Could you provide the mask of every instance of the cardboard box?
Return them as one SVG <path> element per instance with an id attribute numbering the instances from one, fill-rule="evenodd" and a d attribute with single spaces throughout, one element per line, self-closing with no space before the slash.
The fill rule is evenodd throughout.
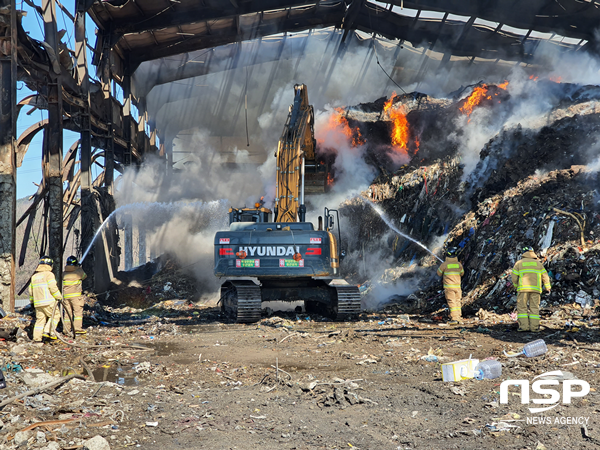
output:
<path id="1" fill-rule="evenodd" d="M 443 381 L 450 382 L 455 381 L 459 381 L 465 379 L 474 378 L 474 370 L 477 365 L 480 361 L 477 359 L 468 359 L 447 363 L 441 364 L 442 371 L 442 375 Z"/>

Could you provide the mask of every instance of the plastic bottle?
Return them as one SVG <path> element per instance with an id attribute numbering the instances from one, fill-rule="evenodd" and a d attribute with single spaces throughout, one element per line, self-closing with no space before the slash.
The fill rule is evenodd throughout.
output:
<path id="1" fill-rule="evenodd" d="M 488 379 L 494 379 L 500 377 L 502 372 L 502 368 L 501 363 L 495 360 L 488 360 L 480 362 L 475 368 L 474 371 L 474 376 L 477 380 Z"/>
<path id="2" fill-rule="evenodd" d="M 544 340 L 540 339 L 529 343 L 524 346 L 523 350 L 523 354 L 527 357 L 534 357 L 539 356 L 547 352 L 547 347 Z"/>

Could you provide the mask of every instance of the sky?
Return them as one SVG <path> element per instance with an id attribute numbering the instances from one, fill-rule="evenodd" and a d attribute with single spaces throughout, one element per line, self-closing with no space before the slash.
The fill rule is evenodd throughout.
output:
<path id="1" fill-rule="evenodd" d="M 22 166 L 17 169 L 17 198 L 29 197 L 36 192 L 37 187 L 34 183 L 39 184 L 42 178 L 41 164 L 43 132 L 39 132 L 33 140 L 24 158 Z M 17 2 L 17 8 L 27 12 L 27 16 L 23 18 L 22 23 L 25 30 L 33 39 L 43 40 L 43 20 L 35 10 L 21 0 Z M 31 126 L 47 117 L 47 110 L 36 110 L 27 116 L 30 109 L 26 107 L 22 109 L 17 120 L 17 137 Z M 62 39 L 71 50 L 75 48 L 74 24 L 57 6 L 57 22 L 58 30 L 64 29 L 68 32 Z M 64 129 L 63 136 L 63 154 L 79 138 L 79 134 Z M 35 93 L 27 88 L 24 82 L 17 81 L 17 101 Z M 89 44 L 93 46 L 95 42 L 95 25 L 88 15 L 86 30 Z M 60 2 L 74 15 L 74 0 L 64 0 Z M 91 170 L 94 179 L 99 172 L 99 168 L 95 167 Z M 90 65 L 89 71 L 91 75 L 95 75 L 95 67 Z M 91 60 L 91 53 L 88 48 L 88 65 Z M 41 0 L 36 0 L 36 4 L 41 7 Z"/>

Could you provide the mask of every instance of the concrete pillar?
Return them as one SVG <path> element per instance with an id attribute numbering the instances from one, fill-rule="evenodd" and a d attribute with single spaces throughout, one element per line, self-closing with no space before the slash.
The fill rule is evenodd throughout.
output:
<path id="1" fill-rule="evenodd" d="M 80 155 L 81 167 L 81 229 L 80 254 L 82 255 L 91 243 L 97 228 L 97 214 L 92 194 L 91 163 L 91 157 L 92 153 L 89 94 L 89 78 L 87 66 L 86 43 L 86 30 L 85 23 L 86 15 L 84 2 L 77 0 L 76 5 L 75 30 L 75 54 L 77 62 L 77 81 L 81 88 L 82 96 L 85 104 L 82 112 L 81 119 Z M 82 265 L 87 277 L 84 283 L 84 289 L 89 290 L 94 286 L 94 249 L 92 248 Z"/>
<path id="2" fill-rule="evenodd" d="M 172 175 L 173 166 L 174 162 L 173 157 L 173 142 L 174 138 L 170 136 L 166 138 L 164 143 L 165 147 L 165 151 L 167 159 L 167 174 L 169 178 L 169 182 Z"/>
<path id="3" fill-rule="evenodd" d="M 15 284 L 15 232 L 16 224 L 15 220 L 16 208 L 16 154 L 15 150 L 16 122 L 16 92 L 17 70 L 16 10 L 14 0 L 0 0 L 0 8 L 10 7 L 10 39 L 9 44 L 10 54 L 0 53 L 0 87 L 1 91 L 0 100 L 0 301 L 3 308 L 8 311 L 14 311 Z"/>
<path id="4" fill-rule="evenodd" d="M 123 216 L 124 232 L 124 251 L 125 255 L 124 262 L 124 266 L 125 270 L 130 270 L 133 266 L 133 231 L 132 216 L 128 214 Z"/>
<path id="5" fill-rule="evenodd" d="M 44 140 L 44 180 L 48 188 L 49 210 L 48 223 L 49 249 L 48 254 L 55 262 L 53 271 L 60 286 L 62 278 L 63 240 L 63 196 L 62 173 L 62 142 L 63 138 L 62 131 L 63 127 L 62 120 L 62 89 L 60 75 L 60 64 L 57 58 L 58 52 L 58 42 L 55 0 L 42 0 L 42 5 L 44 24 L 45 40 L 54 51 L 54 56 L 51 56 L 48 84 L 48 126 L 45 131 Z"/>
<path id="6" fill-rule="evenodd" d="M 146 263 L 147 254 L 146 243 L 146 230 L 143 224 L 138 222 L 138 238 L 139 258 L 138 265 L 142 265 Z"/>

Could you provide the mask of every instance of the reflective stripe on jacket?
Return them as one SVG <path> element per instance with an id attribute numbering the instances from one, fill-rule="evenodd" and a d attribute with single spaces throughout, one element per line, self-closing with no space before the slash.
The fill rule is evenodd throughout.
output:
<path id="1" fill-rule="evenodd" d="M 446 289 L 461 289 L 461 278 L 464 274 L 464 269 L 462 265 L 456 257 L 447 257 L 444 263 L 439 267 L 437 272 L 438 276 L 443 277 L 443 287 Z"/>
<path id="2" fill-rule="evenodd" d="M 512 271 L 512 282 L 517 288 L 517 292 L 531 292 L 542 293 L 542 282 L 544 288 L 549 291 L 551 288 L 549 276 L 546 270 L 538 259 L 534 252 L 529 251 L 524 253 L 523 258 L 516 263 Z"/>
<path id="3" fill-rule="evenodd" d="M 82 293 L 82 282 L 86 277 L 85 273 L 81 267 L 70 266 L 66 266 L 63 275 L 63 294 L 65 299 L 72 298 L 80 297 Z"/>
<path id="4" fill-rule="evenodd" d="M 29 289 L 30 300 L 34 305 L 34 307 L 40 307 L 53 304 L 57 300 L 62 299 L 55 277 L 51 270 L 51 266 L 43 264 L 40 264 L 36 270 L 36 272 L 32 277 Z"/>

